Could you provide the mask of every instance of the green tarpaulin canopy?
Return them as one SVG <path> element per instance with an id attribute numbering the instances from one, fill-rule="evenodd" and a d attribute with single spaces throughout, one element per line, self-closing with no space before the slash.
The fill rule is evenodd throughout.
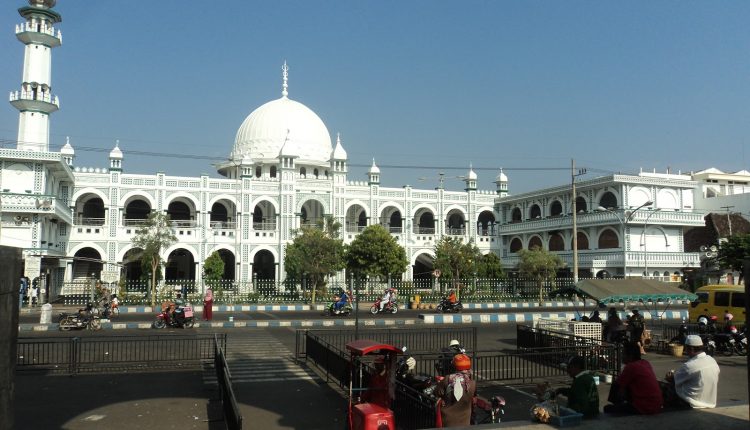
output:
<path id="1" fill-rule="evenodd" d="M 622 302 L 664 302 L 680 300 L 691 301 L 696 299 L 696 295 L 665 282 L 639 279 L 594 279 L 579 281 L 575 287 L 576 291 L 603 304 Z"/>

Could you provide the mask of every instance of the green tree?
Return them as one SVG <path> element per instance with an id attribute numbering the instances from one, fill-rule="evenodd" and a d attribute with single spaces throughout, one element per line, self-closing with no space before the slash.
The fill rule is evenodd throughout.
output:
<path id="1" fill-rule="evenodd" d="M 219 253 L 214 250 L 204 262 L 203 267 L 203 276 L 204 280 L 211 288 L 216 289 L 219 285 L 219 281 L 223 279 L 225 264 Z"/>
<path id="2" fill-rule="evenodd" d="M 474 245 L 473 240 L 465 244 L 460 237 L 443 236 L 436 244 L 434 250 L 435 254 L 434 263 L 434 268 L 441 272 L 440 279 L 452 280 L 455 289 L 459 286 L 459 281 L 464 278 L 468 277 L 472 277 L 477 273 L 478 263 L 482 257 L 480 250 Z"/>
<path id="3" fill-rule="evenodd" d="M 565 266 L 559 256 L 538 247 L 535 247 L 530 250 L 523 250 L 519 251 L 520 262 L 518 264 L 518 268 L 521 275 L 536 281 L 539 289 L 539 303 L 541 304 L 543 300 L 543 285 L 545 281 L 550 281 L 555 278 L 557 270 Z"/>
<path id="4" fill-rule="evenodd" d="M 717 261 L 722 268 L 729 269 L 740 272 L 739 284 L 743 282 L 743 260 L 750 257 L 750 234 L 739 234 L 728 237 L 727 240 L 719 244 L 720 248 L 717 257 Z"/>
<path id="5" fill-rule="evenodd" d="M 477 274 L 479 278 L 488 279 L 501 279 L 505 278 L 505 274 L 501 260 L 494 252 L 490 252 L 483 255 L 478 263 Z"/>
<path id="6" fill-rule="evenodd" d="M 351 243 L 346 249 L 346 261 L 347 269 L 352 271 L 359 278 L 366 276 L 377 276 L 381 278 L 386 278 L 390 275 L 401 274 L 406 270 L 408 263 L 405 250 L 398 244 L 393 236 L 381 225 L 373 225 L 365 228 Z"/>
<path id="7" fill-rule="evenodd" d="M 295 237 L 292 243 L 286 246 L 284 262 L 287 275 L 295 279 L 306 277 L 312 289 L 311 302 L 315 303 L 317 291 L 323 289 L 329 276 L 345 268 L 344 255 L 345 251 L 343 241 L 338 238 L 341 225 L 332 218 L 328 217 L 319 221 L 316 227 L 303 227 L 295 232 Z"/>
<path id="8" fill-rule="evenodd" d="M 142 257 L 142 261 L 148 262 L 148 266 L 151 276 L 151 307 L 155 306 L 156 296 L 156 288 L 157 274 L 162 264 L 161 252 L 177 241 L 177 239 L 172 229 L 170 219 L 168 215 L 161 212 L 151 212 L 142 226 L 137 229 L 135 235 L 132 240 L 134 247 L 140 248 L 143 252 Z"/>

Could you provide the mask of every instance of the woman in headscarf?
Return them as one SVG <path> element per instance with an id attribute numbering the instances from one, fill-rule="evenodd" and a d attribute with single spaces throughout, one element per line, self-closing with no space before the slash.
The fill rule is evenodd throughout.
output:
<path id="1" fill-rule="evenodd" d="M 211 321 L 212 317 L 213 293 L 211 288 L 209 286 L 205 292 L 203 300 L 203 319 L 207 321 Z"/>

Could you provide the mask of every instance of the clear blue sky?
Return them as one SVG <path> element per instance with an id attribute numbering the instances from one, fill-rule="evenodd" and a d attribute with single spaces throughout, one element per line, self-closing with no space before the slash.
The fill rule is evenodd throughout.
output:
<path id="1" fill-rule="evenodd" d="M 128 150 L 227 157 L 242 119 L 258 106 L 281 95 L 281 65 L 285 59 L 290 67 L 290 97 L 307 105 L 322 118 L 334 138 L 339 131 L 352 164 L 369 164 L 374 156 L 379 165 L 420 165 L 426 169 L 381 168 L 384 186 L 436 187 L 440 165 L 461 167 L 448 176 L 463 175 L 470 164 L 494 169 L 477 171 L 481 189 L 492 189 L 497 167 L 505 167 L 515 193 L 569 182 L 569 171 L 513 169 L 569 167 L 571 157 L 594 172 L 652 170 L 699 170 L 713 166 L 730 172 L 749 167 L 750 89 L 750 1 L 653 1 L 233 1 L 59 0 L 55 9 L 62 15 L 63 46 L 53 51 L 53 90 L 61 99 L 61 110 L 52 115 L 51 144 L 58 148 L 69 135 L 74 146 L 104 148 L 105 153 L 77 150 L 77 165 L 106 168 L 108 151 L 119 138 L 127 173 L 214 174 L 210 161 L 127 155 Z M 23 22 L 16 10 L 25 0 L 4 0 L 0 12 L 0 87 L 12 92 L 20 88 L 23 46 L 14 36 L 14 25 Z M 7 101 L 0 108 L 0 140 L 16 140 L 18 114 Z M 351 168 L 350 179 L 365 179 L 366 168 Z M 448 189 L 461 189 L 463 184 L 455 178 L 447 183 Z"/>

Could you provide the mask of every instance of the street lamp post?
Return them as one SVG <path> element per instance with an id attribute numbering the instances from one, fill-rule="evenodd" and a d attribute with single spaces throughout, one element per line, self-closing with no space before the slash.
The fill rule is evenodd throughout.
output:
<path id="1" fill-rule="evenodd" d="M 656 208 L 648 215 L 644 223 L 643 237 L 644 257 L 644 265 L 645 277 L 649 277 L 647 261 L 647 228 L 649 219 L 657 212 L 661 210 L 660 208 Z"/>
<path id="2" fill-rule="evenodd" d="M 623 259 L 623 278 L 627 277 L 627 250 L 625 240 L 625 232 L 627 223 L 633 219 L 635 213 L 639 210 L 646 206 L 650 206 L 654 202 L 649 200 L 644 203 L 636 208 L 632 211 L 628 213 L 624 212 L 627 216 L 623 219 L 617 212 L 609 208 L 605 208 L 601 206 L 597 207 L 597 211 L 609 212 L 615 215 L 620 223 L 622 227 L 622 237 Z"/>

